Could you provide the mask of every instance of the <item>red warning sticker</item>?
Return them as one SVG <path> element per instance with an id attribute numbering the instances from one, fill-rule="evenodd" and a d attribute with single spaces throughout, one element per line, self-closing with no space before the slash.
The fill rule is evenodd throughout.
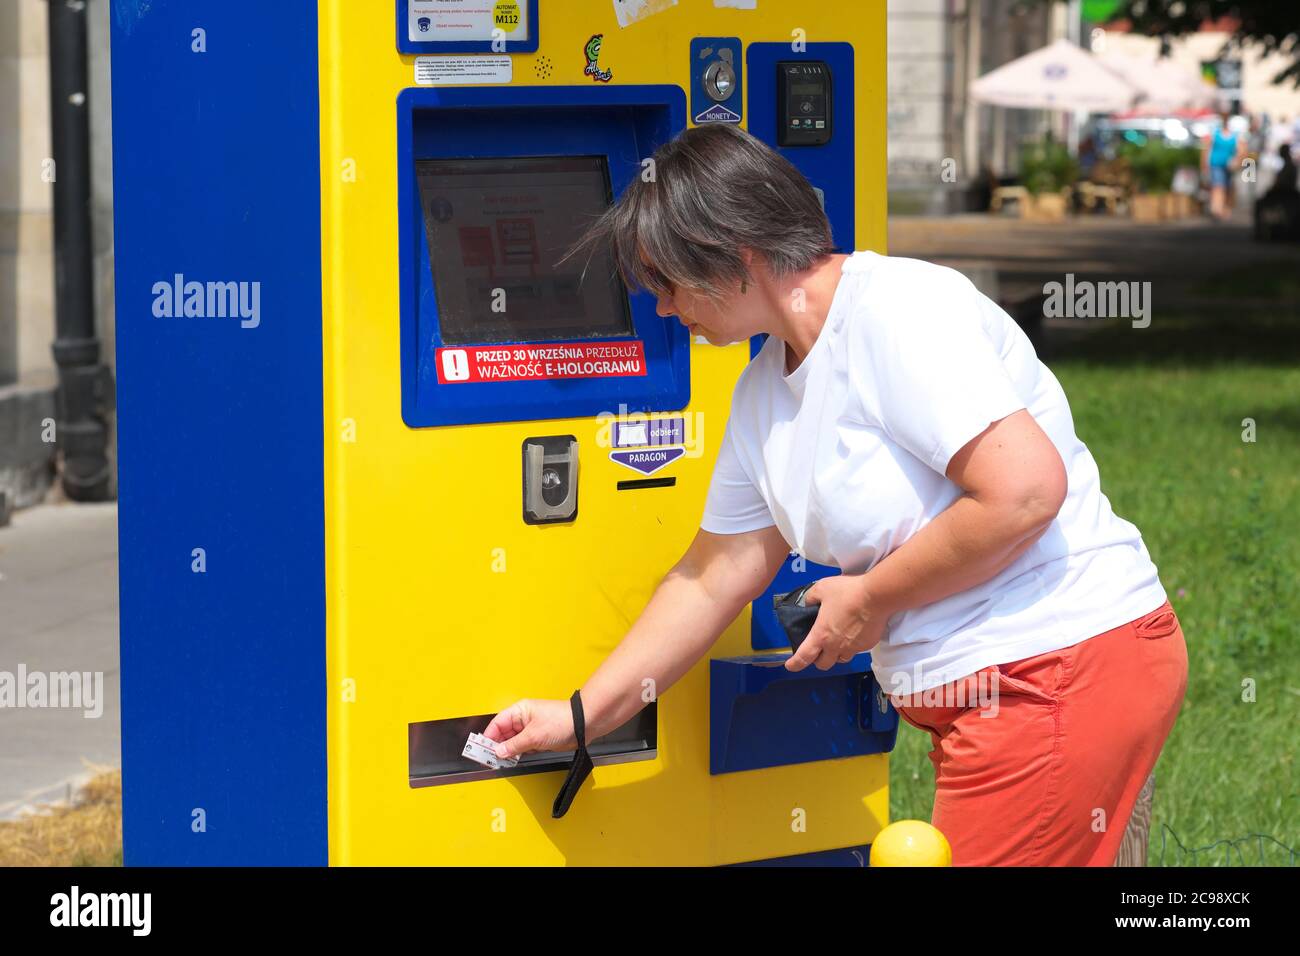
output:
<path id="1" fill-rule="evenodd" d="M 643 341 L 635 341 L 614 343 L 556 343 L 502 346 L 443 347 L 436 350 L 436 364 L 439 384 L 468 382 L 498 382 L 597 377 L 642 376 L 647 374 Z"/>

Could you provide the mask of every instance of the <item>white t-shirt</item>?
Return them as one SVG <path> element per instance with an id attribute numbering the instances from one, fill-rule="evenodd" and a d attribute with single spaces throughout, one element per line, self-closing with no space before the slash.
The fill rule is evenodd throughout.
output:
<path id="1" fill-rule="evenodd" d="M 785 342 L 771 335 L 738 380 L 700 526 L 711 533 L 739 533 L 776 525 L 794 552 L 847 573 L 863 573 L 915 534 L 963 493 L 944 475 L 951 457 L 992 423 L 1026 407 L 1055 444 L 1068 470 L 1068 495 L 1056 519 L 1025 553 L 986 583 L 890 618 L 884 639 L 872 650 L 874 673 L 887 693 L 909 695 L 989 667 L 1072 645 L 1143 616 L 1167 599 L 1137 527 L 1115 515 L 1100 487 L 1097 464 L 1075 431 L 1065 392 L 1015 322 L 959 272 L 923 261 L 858 252 L 846 259 L 825 325 L 801 366 L 787 376 Z"/>

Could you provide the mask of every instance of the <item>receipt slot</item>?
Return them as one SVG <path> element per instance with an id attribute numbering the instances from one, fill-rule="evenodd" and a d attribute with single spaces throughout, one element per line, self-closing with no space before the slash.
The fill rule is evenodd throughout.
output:
<path id="1" fill-rule="evenodd" d="M 623 286 L 606 249 L 571 259 L 563 254 L 680 130 L 708 123 L 737 123 L 784 154 L 820 190 L 838 250 L 885 247 L 885 0 L 853 6 L 760 2 L 754 9 L 690 0 L 670 5 L 583 0 L 410 0 L 290 4 L 227 0 L 195 19 L 185 3 L 115 3 L 112 15 L 125 859 L 128 864 L 333 864 L 716 865 L 773 861 L 854 864 L 888 819 L 888 756 L 898 720 L 871 680 L 867 654 L 827 672 L 786 673 L 769 593 L 727 627 L 709 653 L 666 691 L 646 684 L 637 716 L 589 745 L 595 770 L 562 820 L 550 811 L 572 753 L 530 753 L 515 766 L 489 769 L 462 756 L 467 737 L 520 697 L 566 700 L 615 648 L 695 535 L 735 384 L 756 343 L 713 347 L 656 313 L 654 297 Z M 823 84 L 824 140 L 785 144 L 783 117 L 806 83 Z M 784 591 L 831 570 L 789 562 L 773 583 Z M 258 304 L 257 322 L 222 308 L 221 289 Z M 792 64 L 817 68 L 793 90 L 782 72 Z"/>

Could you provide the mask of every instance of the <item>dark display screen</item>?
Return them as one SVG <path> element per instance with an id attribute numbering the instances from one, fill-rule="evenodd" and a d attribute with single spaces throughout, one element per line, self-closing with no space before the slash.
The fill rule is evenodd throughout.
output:
<path id="1" fill-rule="evenodd" d="M 429 248 L 443 343 L 451 345 L 606 337 L 633 334 L 626 290 L 615 272 L 609 250 L 600 249 L 588 259 L 586 254 L 576 255 L 560 265 L 558 261 L 612 201 L 607 162 L 604 156 L 416 160 L 416 171 Z"/>

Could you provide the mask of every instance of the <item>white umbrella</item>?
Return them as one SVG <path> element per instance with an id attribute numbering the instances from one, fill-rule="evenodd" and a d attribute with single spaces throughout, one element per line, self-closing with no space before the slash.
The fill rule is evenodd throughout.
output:
<path id="1" fill-rule="evenodd" d="M 1139 111 L 1156 114 L 1167 114 L 1186 109 L 1212 108 L 1216 103 L 1216 91 L 1194 73 L 1164 58 L 1152 59 L 1140 58 L 1119 53 L 1107 53 L 1100 57 L 1101 63 L 1142 91 L 1143 96 L 1137 107 Z"/>
<path id="2" fill-rule="evenodd" d="M 1140 96 L 1140 90 L 1102 64 L 1092 54 L 1062 38 L 1043 48 L 1012 61 L 980 77 L 971 84 L 971 97 L 980 102 L 1011 108 L 1098 112 L 1112 112 L 1130 108 Z"/>

